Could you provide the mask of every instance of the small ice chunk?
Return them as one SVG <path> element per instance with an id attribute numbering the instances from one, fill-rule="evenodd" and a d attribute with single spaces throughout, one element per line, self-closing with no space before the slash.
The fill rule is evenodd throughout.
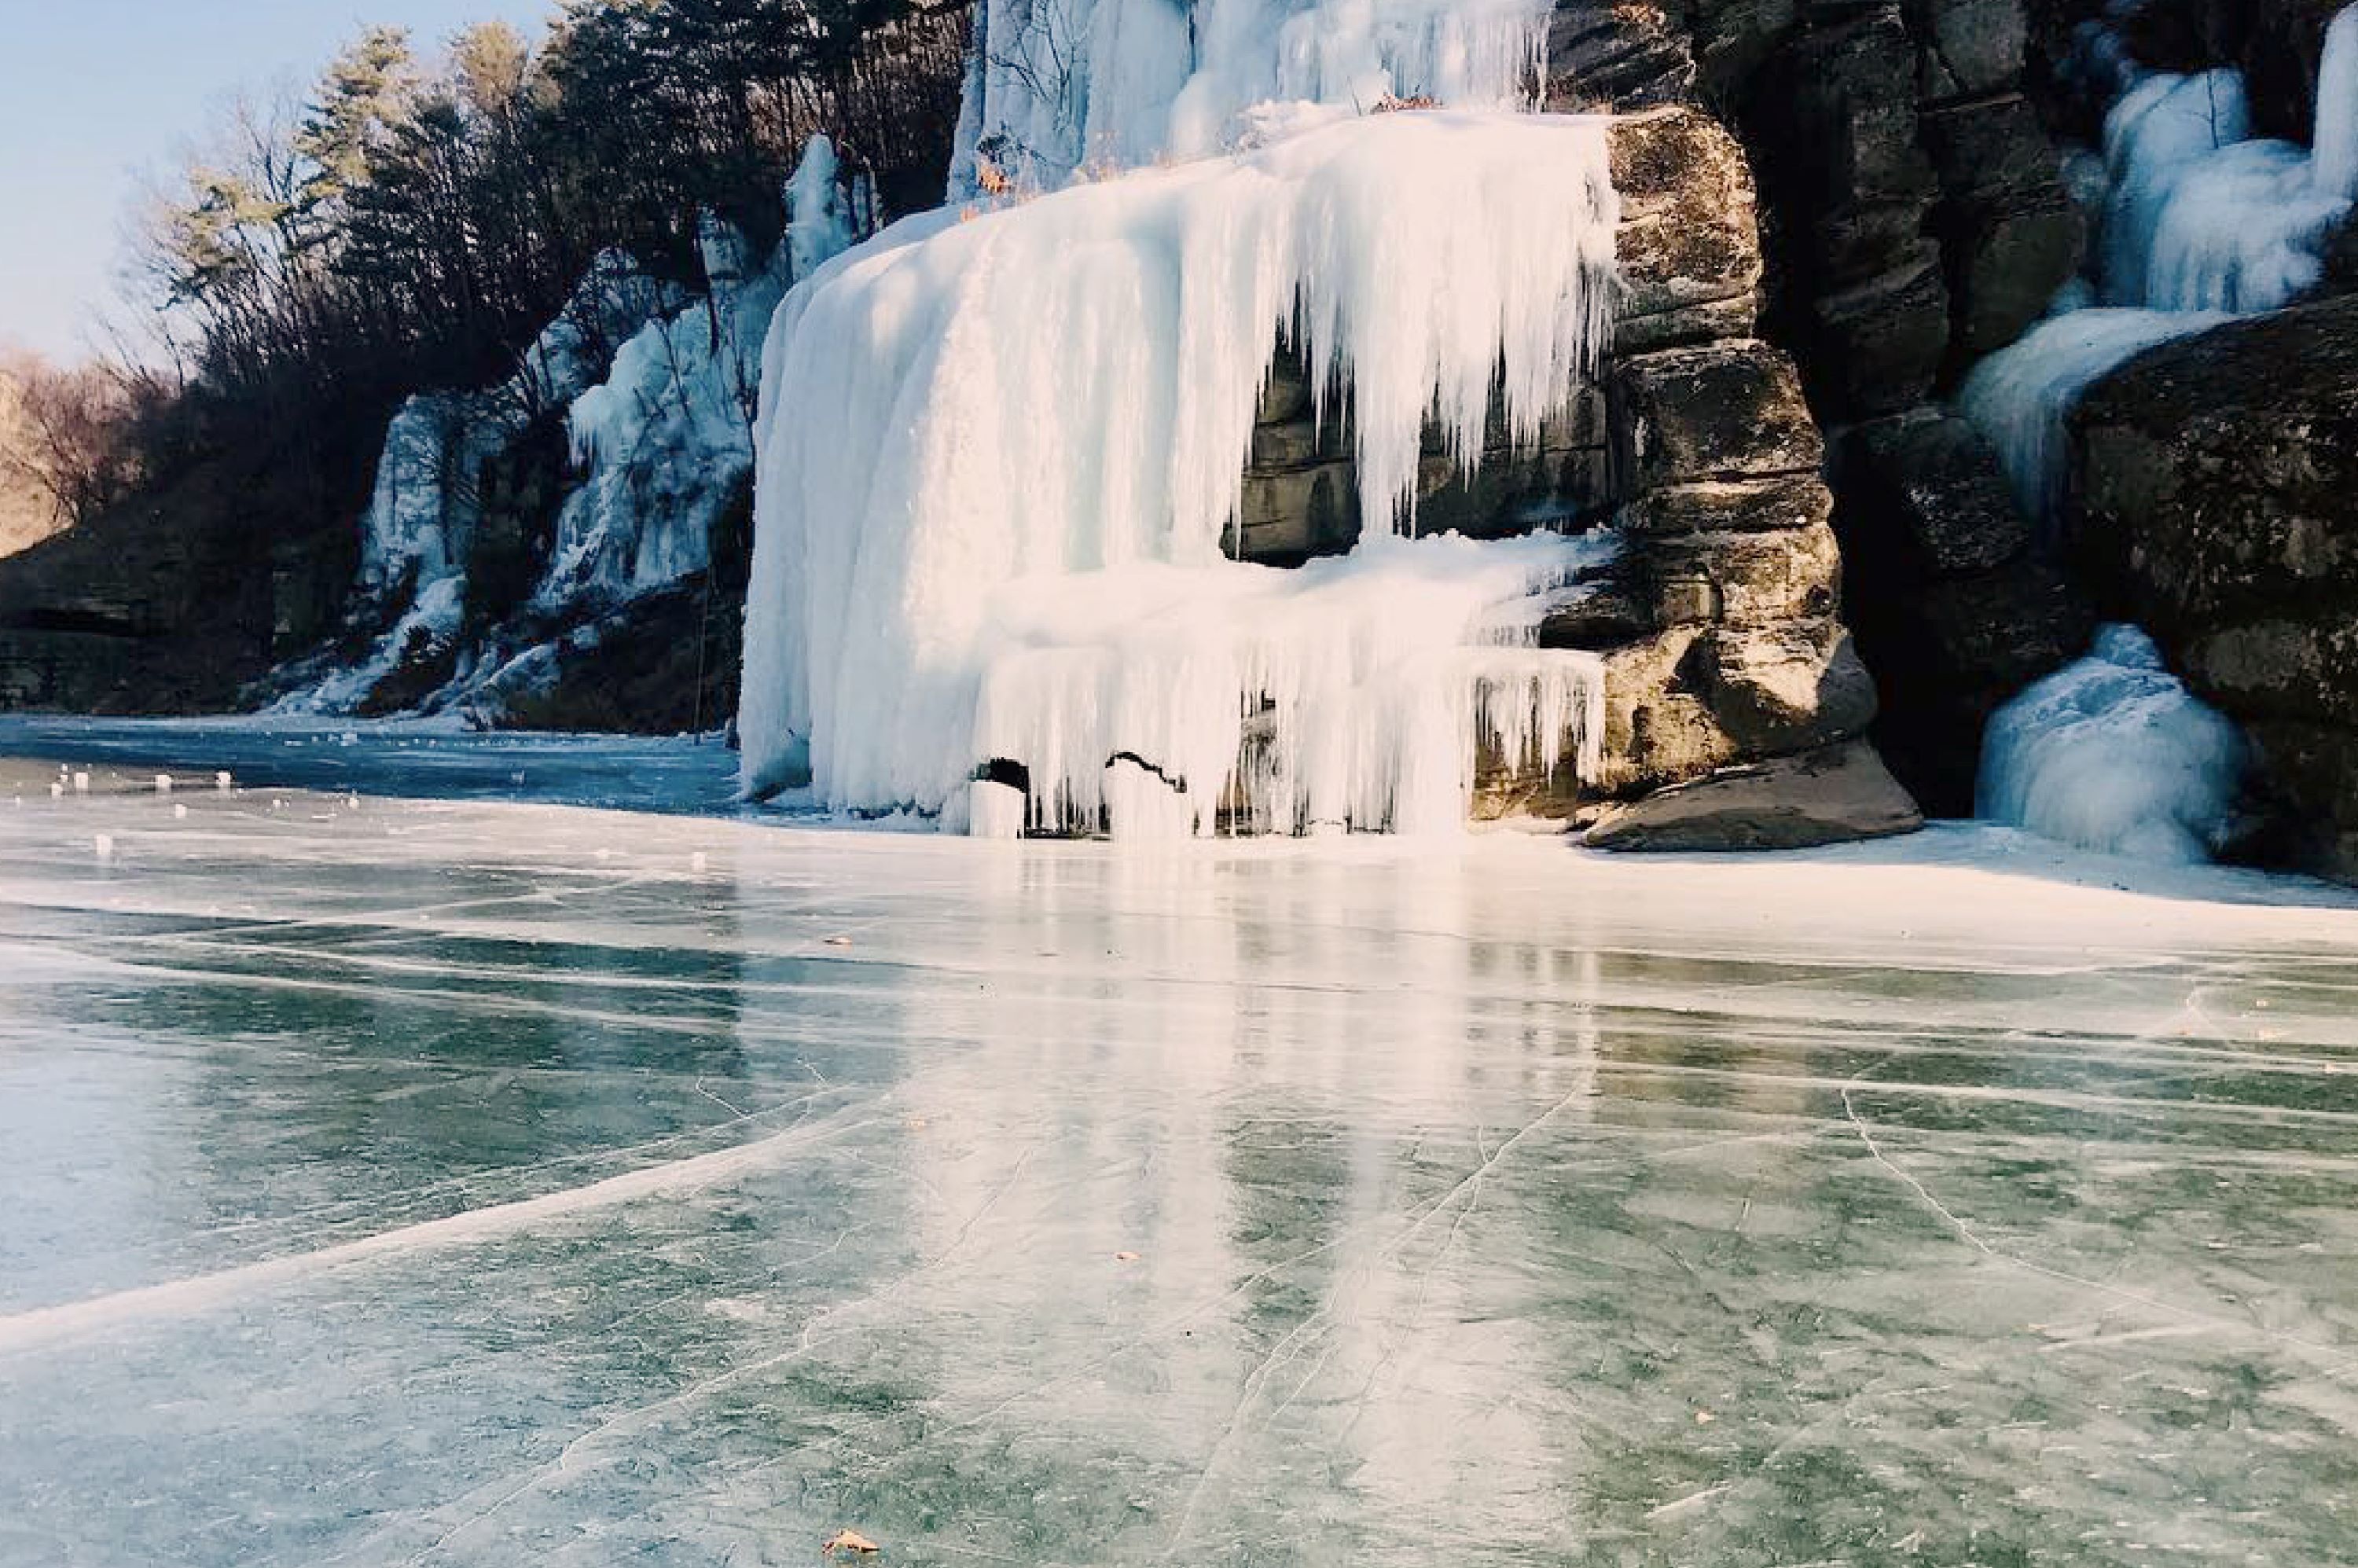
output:
<path id="1" fill-rule="evenodd" d="M 1021 839 L 1025 829 L 1026 798 L 1023 791 L 1012 785 L 990 780 L 976 780 L 969 787 L 969 834 L 974 838 L 1004 840 Z"/>
<path id="2" fill-rule="evenodd" d="M 159 773 L 154 777 L 154 789 L 158 795 L 168 795 L 173 788 L 173 779 L 169 773 Z"/>

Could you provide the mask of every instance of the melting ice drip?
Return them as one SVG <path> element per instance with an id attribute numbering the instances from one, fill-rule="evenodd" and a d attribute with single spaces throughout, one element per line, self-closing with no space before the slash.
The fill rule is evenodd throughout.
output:
<path id="1" fill-rule="evenodd" d="M 1196 158 L 1227 150 L 1249 113 L 1271 103 L 1317 103 L 1364 113 L 1389 100 L 1431 100 L 1465 107 L 1508 107 L 1523 99 L 1539 66 L 1550 0 L 981 0 L 949 190 L 953 201 L 972 198 L 992 172 L 1023 184 L 1053 189 L 1084 167 L 1135 168 L 1160 158 Z"/>
<path id="2" fill-rule="evenodd" d="M 1594 658 L 1530 648 L 1531 598 L 1577 570 L 1583 547 L 1552 536 L 1495 544 L 1391 538 L 1410 519 L 1426 419 L 1438 418 L 1462 463 L 1476 460 L 1494 391 L 1523 441 L 1597 368 L 1613 317 L 1617 207 L 1601 121 L 1419 113 L 1329 122 L 1251 151 L 1074 187 L 1001 211 L 914 219 L 834 264 L 782 305 L 767 351 L 741 732 L 752 794 L 806 784 L 837 808 L 922 810 L 1004 831 L 1010 803 L 970 784 L 990 763 L 1024 769 L 1033 826 L 1164 834 L 1211 832 L 1223 812 L 1284 832 L 1329 825 L 1413 831 L 1463 821 L 1477 749 L 1539 768 L 1594 751 L 1600 676 Z M 1367 544 L 1351 558 L 1288 574 L 1227 560 L 1222 535 L 1238 510 L 1259 394 L 1282 333 L 1315 366 L 1321 418 L 1337 385 L 1351 389 Z"/>
<path id="3" fill-rule="evenodd" d="M 2062 496 L 2064 421 L 2087 387 L 2146 349 L 2215 327 L 2234 316 L 2279 308 L 2320 282 L 2323 247 L 2358 203 L 2358 5 L 2340 13 L 2329 28 L 2321 65 L 2312 146 L 2253 139 L 2245 83 L 2232 68 L 2191 75 L 2148 71 L 2127 57 L 2115 34 L 2093 23 L 2080 39 L 2079 73 L 2112 94 L 2101 155 L 2082 154 L 2071 173 L 2098 230 L 2093 275 L 2067 288 L 2050 319 L 1977 368 L 1960 397 L 1962 409 L 1993 441 L 2025 506 L 2050 520 Z"/>

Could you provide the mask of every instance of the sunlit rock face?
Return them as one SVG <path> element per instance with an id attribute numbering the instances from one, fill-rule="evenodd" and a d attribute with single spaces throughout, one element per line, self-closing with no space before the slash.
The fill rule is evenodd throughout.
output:
<path id="1" fill-rule="evenodd" d="M 1446 432 L 1428 427 L 1417 492 L 1415 531 L 1502 538 L 1542 524 L 1613 539 L 1618 546 L 1557 598 L 1540 631 L 1542 645 L 1603 651 L 1607 671 L 1603 762 L 1587 795 L 1625 795 L 1690 781 L 1732 762 L 1812 751 L 1857 735 L 1873 716 L 1873 692 L 1839 623 L 1841 561 L 1828 522 L 1820 440 L 1788 360 L 1752 336 L 1761 269 L 1748 172 L 1732 136 L 1693 110 L 1625 118 L 1612 131 L 1623 292 L 1613 351 L 1601 380 L 1541 425 L 1537 444 L 1519 449 L 1495 408 L 1472 472 L 1451 455 Z M 1281 565 L 1351 549 L 1360 537 L 1348 398 L 1321 421 L 1298 361 L 1282 355 L 1256 422 L 1237 543 L 1247 558 Z M 1480 809 L 1572 813 L 1581 803 L 1580 781 L 1541 779 L 1490 758 Z"/>

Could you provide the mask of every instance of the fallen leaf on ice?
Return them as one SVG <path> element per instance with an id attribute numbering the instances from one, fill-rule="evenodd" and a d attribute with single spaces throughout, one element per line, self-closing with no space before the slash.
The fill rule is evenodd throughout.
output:
<path id="1" fill-rule="evenodd" d="M 855 1530 L 846 1529 L 839 1531 L 827 1541 L 822 1549 L 825 1555 L 831 1558 L 839 1552 L 859 1556 L 872 1555 L 882 1551 L 878 1544 Z"/>
<path id="2" fill-rule="evenodd" d="M 1125 1250 L 1119 1251 L 1114 1255 L 1117 1261 L 1125 1263 L 1138 1261 L 1141 1255 L 1136 1252 Z"/>
<path id="3" fill-rule="evenodd" d="M 834 947 L 849 947 L 852 946 L 852 940 L 848 936 L 837 935 L 825 938 L 824 945 Z"/>

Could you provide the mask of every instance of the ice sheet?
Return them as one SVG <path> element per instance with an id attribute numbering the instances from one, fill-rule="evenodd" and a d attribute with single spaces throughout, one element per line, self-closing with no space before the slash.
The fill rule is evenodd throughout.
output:
<path id="1" fill-rule="evenodd" d="M 1805 857 L 1606 860 L 1545 840 L 1025 846 L 373 795 L 152 788 L 167 729 L 117 763 L 112 728 L 81 735 L 92 792 L 49 796 L 56 760 L 0 767 L 0 1563 L 800 1564 L 846 1525 L 885 1544 L 888 1563 L 1619 1563 L 2334 1561 L 2358 1481 L 2358 907 L 2327 888 L 2204 869 L 2146 871 L 1980 827 Z M 407 762 L 373 731 L 348 748 L 389 783 Z"/>

